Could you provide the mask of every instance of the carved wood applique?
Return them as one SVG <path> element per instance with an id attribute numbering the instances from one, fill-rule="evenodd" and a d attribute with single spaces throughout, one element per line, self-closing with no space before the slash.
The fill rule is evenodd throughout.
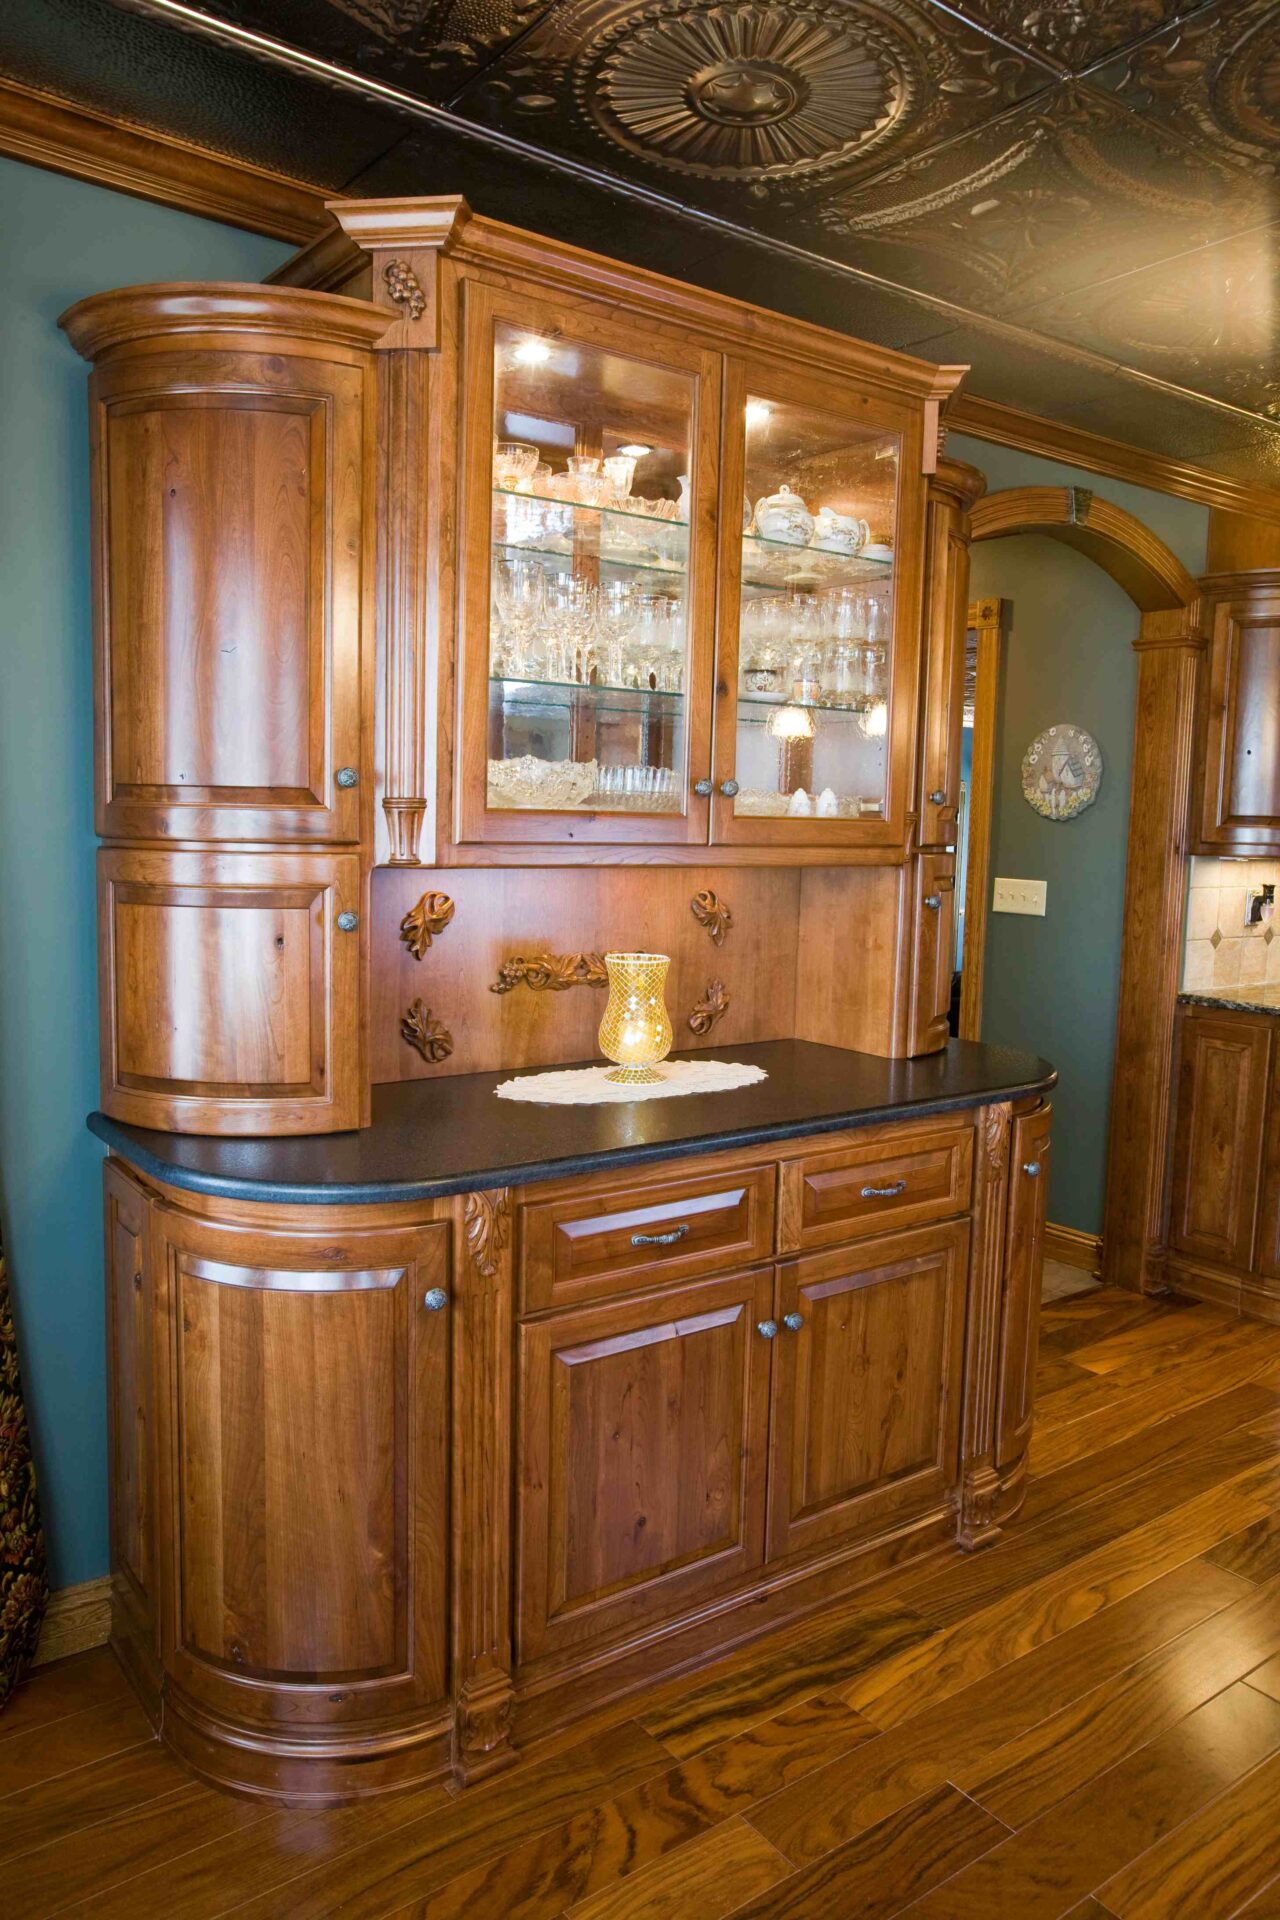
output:
<path id="1" fill-rule="evenodd" d="M 719 1019 L 729 1011 L 730 999 L 723 980 L 716 979 L 709 982 L 704 995 L 695 1005 L 688 1019 L 688 1026 L 695 1035 L 703 1036 L 710 1032 Z"/>
<path id="2" fill-rule="evenodd" d="M 391 259 L 384 268 L 384 278 L 390 297 L 396 304 L 405 308 L 409 319 L 416 322 L 426 311 L 427 299 L 415 272 L 405 260 Z"/>
<path id="3" fill-rule="evenodd" d="M 510 1228 L 510 1191 L 504 1188 L 472 1192 L 465 1196 L 464 1219 L 467 1244 L 471 1259 L 478 1272 L 485 1278 L 492 1278 L 508 1241 Z"/>
<path id="4" fill-rule="evenodd" d="M 422 895 L 416 904 L 403 918 L 400 925 L 400 938 L 416 960 L 421 960 L 435 937 L 439 936 L 454 917 L 455 903 L 448 894 L 437 891 L 428 891 Z"/>
<path id="5" fill-rule="evenodd" d="M 693 897 L 690 903 L 691 910 L 697 922 L 705 928 L 716 946 L 721 946 L 733 923 L 733 913 L 712 889 L 700 889 Z"/>
<path id="6" fill-rule="evenodd" d="M 437 1064 L 448 1058 L 454 1050 L 453 1038 L 448 1029 L 432 1015 L 431 1011 L 420 998 L 413 1002 L 403 1017 L 401 1023 L 401 1037 L 429 1063 Z"/>
<path id="7" fill-rule="evenodd" d="M 508 993 L 522 983 L 536 991 L 547 990 L 557 992 L 578 986 L 607 988 L 608 978 L 603 955 L 595 952 L 554 955 L 514 956 L 500 965 L 498 977 L 488 990 L 496 994 Z"/>

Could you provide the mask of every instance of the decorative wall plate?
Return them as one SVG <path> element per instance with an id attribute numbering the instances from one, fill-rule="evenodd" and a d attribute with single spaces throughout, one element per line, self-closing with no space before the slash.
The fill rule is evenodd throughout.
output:
<path id="1" fill-rule="evenodd" d="M 1094 802 L 1100 787 L 1103 769 L 1101 751 L 1092 736 L 1081 728 L 1063 722 L 1048 729 L 1033 740 L 1024 755 L 1021 766 L 1023 795 L 1031 807 L 1049 821 L 1070 820 Z"/>

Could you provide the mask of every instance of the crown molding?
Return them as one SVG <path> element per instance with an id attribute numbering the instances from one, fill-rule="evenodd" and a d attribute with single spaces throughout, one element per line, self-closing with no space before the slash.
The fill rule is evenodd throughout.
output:
<path id="1" fill-rule="evenodd" d="M 949 403 L 944 418 L 948 430 L 1036 454 L 1155 491 L 1180 496 L 1228 513 L 1280 523 L 1280 490 L 1259 486 L 1083 429 L 962 392 Z"/>
<path id="2" fill-rule="evenodd" d="M 0 77 L 0 154 L 148 200 L 295 244 L 307 243 L 330 226 L 323 194 L 296 180 L 226 158 L 168 136 L 151 132 Z"/>

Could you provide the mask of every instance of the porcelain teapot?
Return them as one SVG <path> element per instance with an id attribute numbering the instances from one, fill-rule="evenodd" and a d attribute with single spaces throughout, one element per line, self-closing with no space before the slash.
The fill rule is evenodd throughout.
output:
<path id="1" fill-rule="evenodd" d="M 774 495 L 760 498 L 756 503 L 754 513 L 756 533 L 765 539 L 800 546 L 808 544 L 814 528 L 814 518 L 799 495 L 783 484 Z"/>
<path id="2" fill-rule="evenodd" d="M 870 539 L 870 528 L 867 521 L 851 516 L 842 515 L 823 505 L 816 516 L 810 544 L 815 548 L 829 552 L 850 555 L 859 553 Z"/>

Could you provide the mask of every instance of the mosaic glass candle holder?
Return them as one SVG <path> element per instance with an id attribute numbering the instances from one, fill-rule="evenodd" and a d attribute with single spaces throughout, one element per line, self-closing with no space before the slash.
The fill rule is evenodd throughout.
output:
<path id="1" fill-rule="evenodd" d="M 616 1064 L 606 1077 L 613 1082 L 638 1085 L 655 1083 L 663 1077 L 656 1069 L 672 1048 L 672 1029 L 663 994 L 670 960 L 663 954 L 637 952 L 633 953 L 608 953 L 604 956 L 608 980 L 608 999 L 597 1037 L 602 1054 Z"/>

